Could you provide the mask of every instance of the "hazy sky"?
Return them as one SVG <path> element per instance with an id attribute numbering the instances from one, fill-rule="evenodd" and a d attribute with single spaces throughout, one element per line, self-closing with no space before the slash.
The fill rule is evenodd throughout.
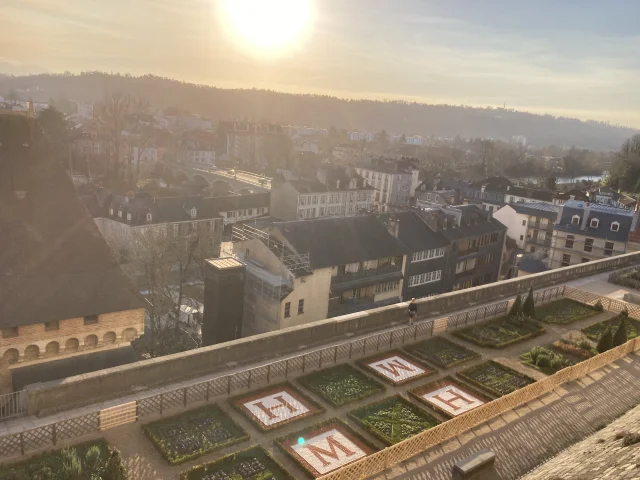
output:
<path id="1" fill-rule="evenodd" d="M 640 127 L 640 0 L 314 0 L 315 18 L 287 55 L 276 58 L 257 58 L 236 42 L 216 0 L 0 0 L 0 72 L 15 73 L 97 70 L 137 74 L 149 73 L 223 87 L 255 87 L 297 92 L 316 92 L 348 97 L 390 98 L 480 106 L 505 104 L 513 108 L 603 120 Z"/>

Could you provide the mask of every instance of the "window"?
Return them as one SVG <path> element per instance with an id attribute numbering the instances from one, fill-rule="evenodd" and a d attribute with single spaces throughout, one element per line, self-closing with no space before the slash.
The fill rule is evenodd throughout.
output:
<path id="1" fill-rule="evenodd" d="M 284 317 L 286 318 L 290 317 L 290 312 L 291 304 L 290 302 L 286 302 L 285 304 L 284 311 Z"/>
<path id="2" fill-rule="evenodd" d="M 526 226 L 526 220 L 522 220 L 522 226 Z"/>
<path id="3" fill-rule="evenodd" d="M 565 243 L 565 248 L 573 248 L 574 244 L 574 236 L 572 235 L 567 235 Z"/>
<path id="4" fill-rule="evenodd" d="M 417 262 L 431 259 L 436 258 L 443 257 L 445 253 L 445 248 L 439 248 L 437 249 L 427 250 L 415 253 L 412 256 L 412 262 Z"/>
<path id="5" fill-rule="evenodd" d="M 121 218 L 122 218 L 122 211 L 120 210 L 118 210 L 118 217 Z"/>
<path id="6" fill-rule="evenodd" d="M 524 240 L 524 236 L 522 235 L 520 235 L 520 240 L 523 241 Z"/>
<path id="7" fill-rule="evenodd" d="M 114 215 L 114 210 L 115 209 L 111 208 L 109 210 L 110 215 L 114 216 L 112 215 Z"/>
<path id="8" fill-rule="evenodd" d="M 147 213 L 146 218 L 147 221 L 151 221 L 152 219 L 152 215 L 151 213 Z"/>
<path id="9" fill-rule="evenodd" d="M 571 262 L 571 255 L 569 254 L 564 254 L 562 259 L 561 266 L 569 266 Z"/>
<path id="10" fill-rule="evenodd" d="M 437 270 L 439 271 L 435 271 L 412 276 L 409 278 L 409 286 L 415 286 L 428 283 L 439 281 L 441 278 L 442 270 Z"/>
<path id="11" fill-rule="evenodd" d="M 304 299 L 300 299 L 298 302 L 298 314 L 303 314 L 304 312 Z"/>
<path id="12" fill-rule="evenodd" d="M 59 321 L 55 320 L 53 321 L 45 322 L 45 331 L 54 331 L 59 329 Z"/>
<path id="13" fill-rule="evenodd" d="M 90 315 L 84 317 L 84 325 L 93 325 L 98 323 L 98 315 Z"/>
<path id="14" fill-rule="evenodd" d="M 590 220 L 590 227 L 593 228 L 598 228 L 599 226 L 599 220 L 596 218 L 594 218 Z"/>
<path id="15" fill-rule="evenodd" d="M 195 218 L 197 213 L 197 211 L 195 207 L 193 207 L 190 212 L 192 218 Z"/>
<path id="16" fill-rule="evenodd" d="M 11 338 L 18 337 L 19 333 L 18 331 L 18 327 L 8 327 L 2 329 L 2 338 Z"/>
<path id="17" fill-rule="evenodd" d="M 617 222 L 612 222 L 611 227 L 611 231 L 616 232 L 618 232 L 620 227 L 620 224 Z"/>
<path id="18" fill-rule="evenodd" d="M 585 239 L 584 250 L 586 252 L 592 252 L 593 247 L 594 239 L 588 238 Z"/>
<path id="19" fill-rule="evenodd" d="M 581 261 L 583 262 L 581 263 L 586 263 L 590 261 L 590 259 L 589 258 L 585 258 L 583 257 Z"/>
<path id="20" fill-rule="evenodd" d="M 174 224 L 172 225 L 173 231 L 173 233 L 177 235 L 179 232 L 179 226 L 178 224 Z"/>
<path id="21" fill-rule="evenodd" d="M 389 291 L 396 289 L 399 285 L 399 281 L 392 281 L 381 284 L 375 286 L 375 293 L 379 293 Z"/>
<path id="22" fill-rule="evenodd" d="M 574 225 L 579 225 L 580 223 L 580 216 L 576 215 L 573 215 L 571 223 Z"/>
<path id="23" fill-rule="evenodd" d="M 131 217 L 131 213 L 127 213 L 127 220 L 130 221 L 131 221 L 132 215 Z"/>
<path id="24" fill-rule="evenodd" d="M 612 256 L 614 247 L 614 242 L 605 242 L 604 255 L 605 256 Z"/>

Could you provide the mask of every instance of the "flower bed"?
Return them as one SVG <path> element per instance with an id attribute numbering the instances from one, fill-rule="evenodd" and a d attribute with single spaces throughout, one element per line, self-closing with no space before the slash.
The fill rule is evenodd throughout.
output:
<path id="1" fill-rule="evenodd" d="M 573 362 L 561 354 L 544 347 L 538 346 L 532 348 L 529 352 L 524 353 L 520 357 L 523 363 L 548 375 L 551 375 L 564 368 L 573 365 Z"/>
<path id="2" fill-rule="evenodd" d="M 494 395 L 499 396 L 505 395 L 535 382 L 535 380 L 505 366 L 493 361 L 488 361 L 458 373 L 461 378 L 481 388 Z"/>
<path id="3" fill-rule="evenodd" d="M 592 357 L 598 354 L 597 350 L 589 341 L 584 338 L 578 341 L 570 339 L 562 338 L 552 343 L 552 349 L 568 356 L 578 362 Z"/>
<path id="4" fill-rule="evenodd" d="M 255 446 L 245 450 L 231 454 L 209 463 L 195 467 L 182 473 L 180 477 L 181 480 L 294 480 L 293 476 L 289 473 L 261 447 Z"/>
<path id="5" fill-rule="evenodd" d="M 613 318 L 590 326 L 582 329 L 582 332 L 590 339 L 594 341 L 598 341 L 600 337 L 607 327 L 607 326 L 611 326 L 614 331 L 616 330 L 622 318 L 626 314 L 622 313 Z M 627 339 L 631 339 L 640 335 L 640 322 L 632 318 L 626 317 Z"/>
<path id="6" fill-rule="evenodd" d="M 181 414 L 149 423 L 142 427 L 143 431 L 166 460 L 172 465 L 177 465 L 222 448 L 247 440 L 249 436 L 217 405 L 208 405 Z"/>
<path id="7" fill-rule="evenodd" d="M 97 478 L 107 480 L 124 480 L 128 478 L 119 452 L 109 446 L 105 439 L 100 439 L 76 445 L 65 449 L 43 453 L 32 457 L 25 461 L 0 468 L 0 480 L 37 480 L 80 478 L 84 479 Z M 73 476 L 79 472 L 79 476 Z"/>
<path id="8" fill-rule="evenodd" d="M 339 419 L 335 418 L 309 427 L 276 440 L 276 444 L 299 465 L 313 477 L 318 477 L 363 458 L 377 450 L 371 443 L 355 432 Z"/>
<path id="9" fill-rule="evenodd" d="M 299 383 L 308 389 L 321 397 L 328 403 L 333 406 L 341 406 L 370 396 L 374 394 L 385 390 L 384 386 L 373 379 L 362 373 L 354 367 L 348 364 L 337 365 L 337 366 L 311 373 L 298 379 Z"/>
<path id="10" fill-rule="evenodd" d="M 540 306 L 536 306 L 536 319 L 544 323 L 557 324 L 567 324 L 601 313 L 592 307 L 571 299 L 564 298 L 559 300 L 548 303 Z"/>
<path id="11" fill-rule="evenodd" d="M 472 350 L 458 344 L 450 341 L 445 338 L 438 336 L 422 342 L 404 347 L 407 352 L 419 358 L 434 364 L 443 368 L 449 368 L 473 359 L 479 358 L 480 354 Z"/>
<path id="12" fill-rule="evenodd" d="M 424 365 L 416 360 L 396 350 L 383 353 L 359 361 L 358 364 L 362 367 L 385 380 L 393 385 L 399 385 L 437 373 L 437 371 Z"/>
<path id="13" fill-rule="evenodd" d="M 422 410 L 400 396 L 396 395 L 349 412 L 349 416 L 363 427 L 367 431 L 388 445 L 395 444 L 421 432 L 432 428 L 440 423 L 440 421 Z"/>
<path id="14" fill-rule="evenodd" d="M 467 386 L 463 385 L 449 376 L 411 390 L 408 393 L 419 401 L 450 418 L 460 415 L 491 401 L 487 395 Z"/>
<path id="15" fill-rule="evenodd" d="M 640 268 L 635 268 L 627 269 L 620 271 L 611 273 L 608 280 L 609 282 L 627 287 L 634 289 L 640 290 Z"/>
<path id="16" fill-rule="evenodd" d="M 262 431 L 266 431 L 281 427 L 290 423 L 324 411 L 321 406 L 288 383 L 281 383 L 251 393 L 238 396 L 230 399 L 231 405 L 248 419 Z"/>
<path id="17" fill-rule="evenodd" d="M 544 326 L 535 320 L 522 317 L 521 319 L 504 316 L 493 320 L 480 324 L 470 326 L 455 332 L 457 336 L 471 342 L 484 347 L 501 348 L 540 335 L 545 332 Z"/>

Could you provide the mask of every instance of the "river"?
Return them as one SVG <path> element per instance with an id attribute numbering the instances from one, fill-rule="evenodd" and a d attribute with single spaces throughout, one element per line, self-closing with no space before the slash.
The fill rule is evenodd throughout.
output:
<path id="1" fill-rule="evenodd" d="M 577 183 L 583 180 L 590 180 L 594 182 L 600 181 L 604 178 L 605 174 L 598 175 L 588 175 L 573 177 L 558 177 L 556 182 L 558 185 L 563 184 Z M 514 183 L 519 181 L 527 183 L 536 183 L 541 177 L 522 177 L 520 178 L 509 178 Z"/>

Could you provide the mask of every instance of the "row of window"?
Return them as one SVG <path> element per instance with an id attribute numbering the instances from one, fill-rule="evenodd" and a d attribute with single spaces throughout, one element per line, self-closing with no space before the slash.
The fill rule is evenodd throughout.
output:
<path id="1" fill-rule="evenodd" d="M 410 287 L 424 284 L 434 282 L 441 280 L 442 276 L 442 269 L 437 271 L 429 272 L 416 275 L 409 277 L 409 285 Z"/>
<path id="2" fill-rule="evenodd" d="M 443 257 L 445 254 L 445 248 L 439 248 L 433 249 L 414 253 L 411 260 L 413 262 L 417 262 L 437 258 Z"/>
<path id="3" fill-rule="evenodd" d="M 2 328 L 2 338 L 5 339 L 10 338 L 14 338 L 19 336 L 19 327 L 10 327 Z M 45 330 L 46 332 L 59 330 L 59 323 L 58 319 L 53 321 L 45 322 Z M 84 325 L 93 325 L 99 323 L 98 315 L 84 316 Z"/>
<path id="4" fill-rule="evenodd" d="M 284 317 L 288 319 L 291 315 L 291 302 L 286 302 L 285 304 L 284 313 Z M 300 299 L 299 301 L 298 299 L 298 315 L 303 314 L 304 312 L 304 299 Z"/>
<path id="5" fill-rule="evenodd" d="M 390 291 L 397 289 L 399 285 L 399 281 L 391 281 L 385 283 L 376 285 L 375 288 L 375 293 L 378 293 Z"/>
<path id="6" fill-rule="evenodd" d="M 315 195 L 307 196 L 299 196 L 299 202 L 300 206 L 314 205 L 319 204 L 330 204 L 341 203 L 343 202 L 344 194 L 338 194 Z"/>
<path id="7" fill-rule="evenodd" d="M 252 208 L 229 212 L 229 218 L 252 216 L 254 215 L 254 210 L 256 215 L 261 215 L 265 213 L 266 213 L 266 207 L 261 207 L 253 209 L 254 208 Z"/>
<path id="8" fill-rule="evenodd" d="M 471 280 L 466 280 L 462 282 L 456 283 L 453 287 L 453 291 L 474 287 L 489 283 L 493 280 L 490 273 L 487 274 L 475 277 Z"/>
<path id="9" fill-rule="evenodd" d="M 599 228 L 599 219 L 595 218 L 591 218 L 589 224 L 590 228 Z M 614 232 L 618 232 L 620 228 L 619 222 L 612 222 L 610 225 L 610 230 Z M 581 221 L 581 217 L 578 215 L 573 215 L 571 223 L 574 225 L 580 225 Z"/>
<path id="10" fill-rule="evenodd" d="M 594 239 L 590 238 L 586 238 L 584 242 L 583 250 L 589 253 L 593 251 L 594 243 Z M 605 242 L 604 252 L 603 255 L 606 256 L 612 256 L 614 248 L 614 242 Z M 570 249 L 574 249 L 575 237 L 572 235 L 567 235 L 565 241 L 565 248 Z"/>

